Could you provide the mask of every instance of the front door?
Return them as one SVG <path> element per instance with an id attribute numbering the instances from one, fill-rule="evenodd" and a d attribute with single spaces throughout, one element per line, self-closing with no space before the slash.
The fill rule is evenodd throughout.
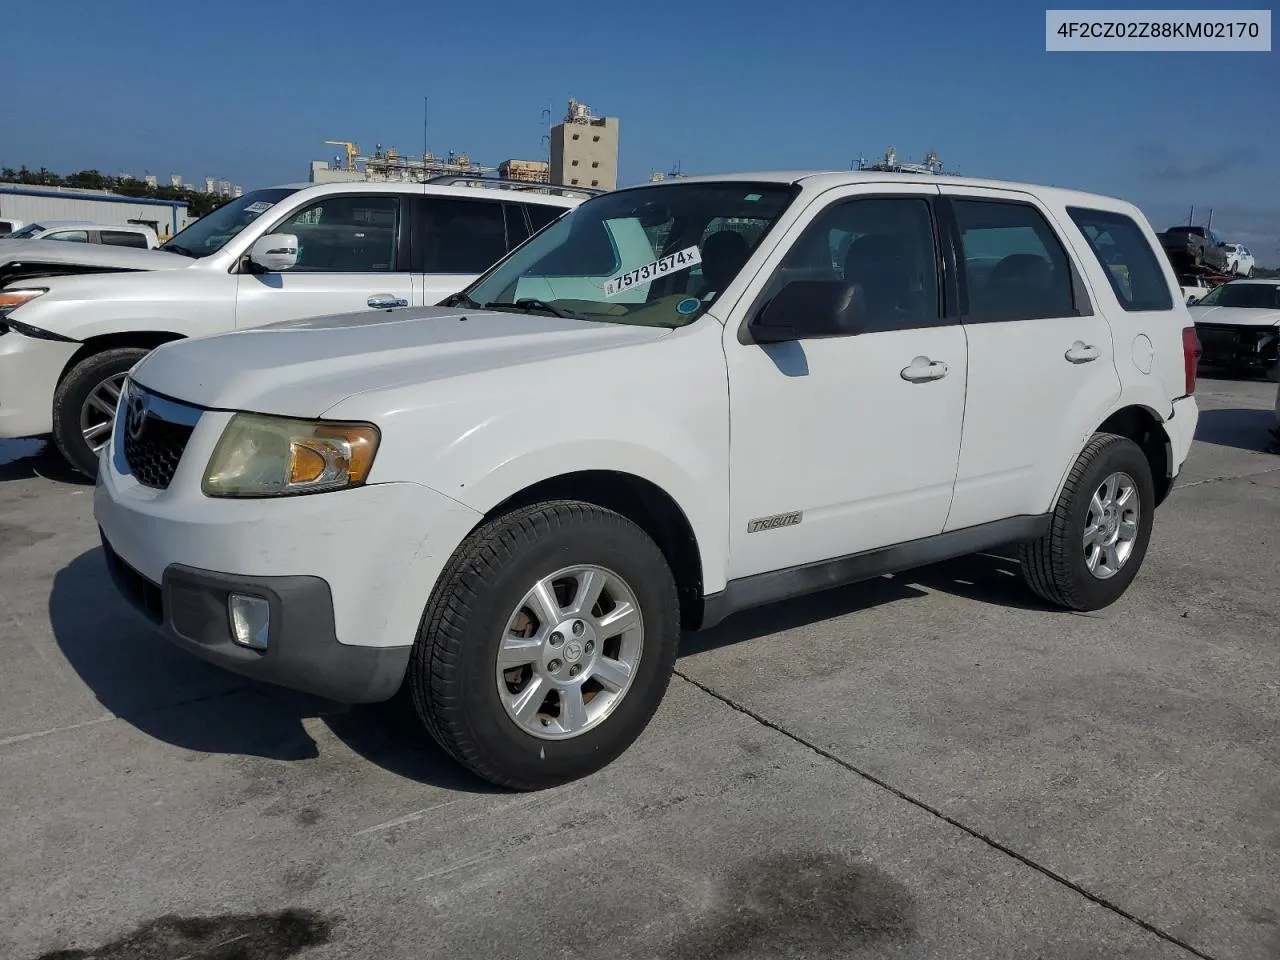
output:
<path id="1" fill-rule="evenodd" d="M 271 232 L 296 235 L 299 247 L 297 264 L 291 270 L 272 273 L 240 272 L 237 284 L 236 326 L 243 328 L 292 319 L 382 309 L 421 302 L 415 295 L 412 275 L 407 262 L 407 241 L 402 243 L 405 199 L 394 193 L 377 193 L 327 196 L 294 212 Z"/>
<path id="2" fill-rule="evenodd" d="M 1119 396 L 1120 384 L 1114 361 L 1112 330 L 1104 317 L 1092 307 L 1079 270 L 1047 211 L 1029 194 L 995 189 L 943 186 L 943 194 L 950 200 L 958 235 L 962 306 L 969 346 L 969 377 L 962 450 L 948 530 L 1010 517 L 1040 515 L 1050 510 L 1059 483 L 1103 411 Z"/>
<path id="3" fill-rule="evenodd" d="M 960 447 L 967 369 L 965 331 L 946 308 L 939 267 L 939 233 L 934 208 L 938 189 L 928 186 L 866 186 L 832 191 L 819 197 L 793 227 L 741 302 L 754 314 L 789 280 L 838 280 L 858 285 L 869 316 L 866 331 L 852 336 L 763 345 L 740 343 L 737 321 L 728 324 L 724 344 L 728 363 L 731 437 L 729 572 L 730 579 L 821 561 L 941 533 L 948 515 Z"/>

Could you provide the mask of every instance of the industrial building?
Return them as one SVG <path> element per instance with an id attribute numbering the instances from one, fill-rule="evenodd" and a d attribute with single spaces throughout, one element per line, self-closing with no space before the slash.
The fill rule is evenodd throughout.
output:
<path id="1" fill-rule="evenodd" d="M 551 183 L 559 185 L 576 185 L 611 190 L 617 187 L 619 140 L 619 119 L 612 117 L 594 117 L 586 104 L 570 99 L 564 122 L 553 127 L 550 132 L 550 169 Z"/>
<path id="2" fill-rule="evenodd" d="M 189 217 L 187 202 L 164 199 L 128 197 L 106 191 L 0 182 L 0 216 L 29 223 L 45 220 L 75 220 L 109 224 L 136 224 L 151 227 L 161 239 L 166 239 L 187 226 L 195 218 Z"/>

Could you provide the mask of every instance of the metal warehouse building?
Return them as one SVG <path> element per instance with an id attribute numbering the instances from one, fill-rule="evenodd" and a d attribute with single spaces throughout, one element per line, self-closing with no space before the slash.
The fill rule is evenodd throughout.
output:
<path id="1" fill-rule="evenodd" d="M 133 223 L 151 227 L 163 239 L 183 229 L 191 220 L 186 202 L 162 199 L 127 197 L 106 191 L 30 185 L 0 182 L 0 217 L 20 220 L 27 223 L 55 220 L 78 220 L 121 225 Z"/>

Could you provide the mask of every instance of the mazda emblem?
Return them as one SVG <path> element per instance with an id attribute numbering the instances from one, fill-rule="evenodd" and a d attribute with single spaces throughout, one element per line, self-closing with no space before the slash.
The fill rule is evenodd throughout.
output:
<path id="1" fill-rule="evenodd" d="M 146 396 L 139 393 L 132 393 L 129 398 L 126 413 L 125 425 L 129 436 L 135 440 L 140 438 L 145 428 L 148 404 Z"/>

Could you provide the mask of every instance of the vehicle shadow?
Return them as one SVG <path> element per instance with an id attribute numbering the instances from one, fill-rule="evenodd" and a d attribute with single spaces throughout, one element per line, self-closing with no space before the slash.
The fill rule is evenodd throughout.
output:
<path id="1" fill-rule="evenodd" d="M 1206 407 L 1200 410 L 1195 439 L 1205 443 L 1257 452 L 1267 452 L 1273 441 L 1270 431 L 1277 423 L 1275 411 L 1252 408 L 1231 408 L 1223 409 Z"/>
<path id="2" fill-rule="evenodd" d="M 248 680 L 215 667 L 172 646 L 121 599 L 110 581 L 100 547 L 82 554 L 55 575 L 48 610 L 55 640 L 65 659 L 108 711 L 151 737 L 192 751 L 294 761 L 317 757 L 320 751 L 302 721 L 317 717 L 349 749 L 390 772 L 415 781 L 462 792 L 499 792 L 455 763 L 425 732 L 404 692 L 386 703 L 348 706 Z"/>
<path id="3" fill-rule="evenodd" d="M 929 591 L 946 593 L 977 602 L 1018 609 L 1059 612 L 1057 608 L 1041 601 L 1021 582 L 1019 566 L 1012 549 L 972 555 L 893 575 L 840 587 L 767 606 L 744 611 L 705 631 L 686 634 L 681 643 L 681 655 L 694 654 L 870 609 L 887 603 L 925 597 Z"/>
<path id="4" fill-rule="evenodd" d="M 52 443 L 41 439 L 20 439 L 16 440 L 0 440 L 0 482 L 38 478 L 78 485 L 91 485 L 93 480 L 72 469 L 53 447 Z"/>

